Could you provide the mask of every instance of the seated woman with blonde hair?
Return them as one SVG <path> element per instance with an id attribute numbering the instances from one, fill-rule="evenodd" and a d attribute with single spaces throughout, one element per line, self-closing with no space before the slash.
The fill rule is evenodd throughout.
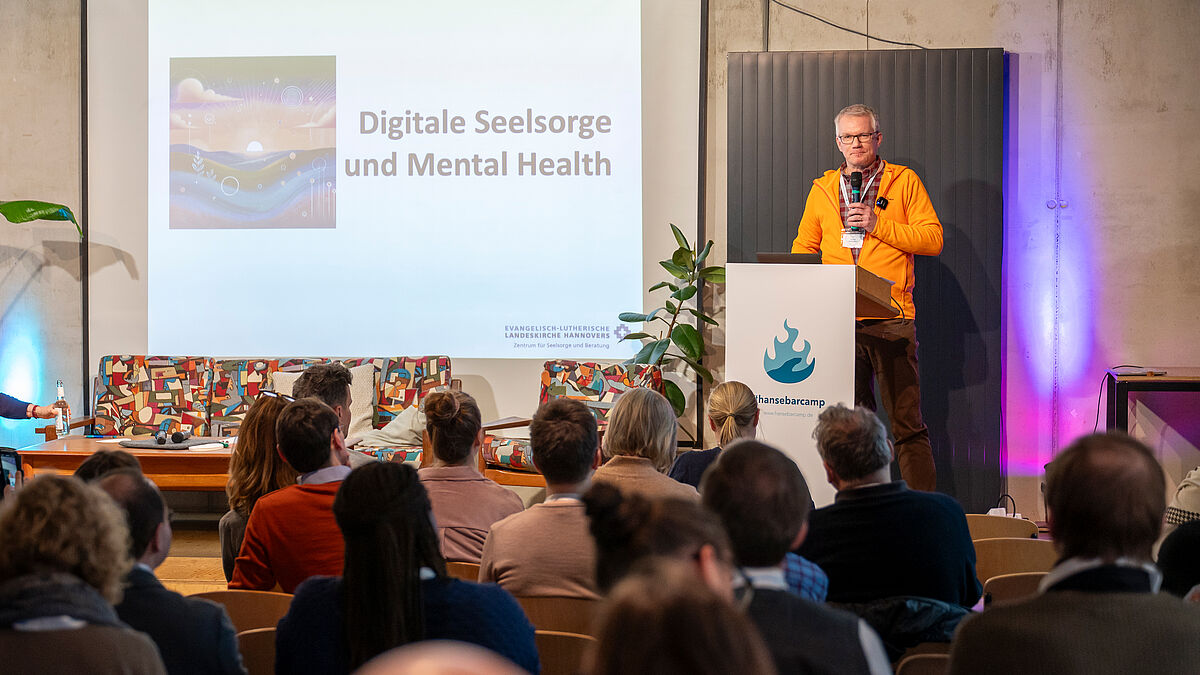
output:
<path id="1" fill-rule="evenodd" d="M 665 397 L 650 389 L 634 388 L 621 395 L 610 412 L 602 444 L 604 456 L 608 461 L 596 470 L 593 476 L 593 483 L 609 483 L 628 493 L 633 493 L 652 498 L 671 497 L 699 501 L 699 494 L 695 487 L 675 481 L 666 475 L 675 460 L 677 449 L 677 419 L 671 405 Z"/>
<path id="2" fill-rule="evenodd" d="M 670 477 L 699 489 L 700 480 L 706 469 L 716 460 L 723 448 L 739 438 L 751 439 L 755 437 L 759 419 L 759 411 L 755 395 L 747 385 L 736 381 L 729 381 L 716 386 L 710 394 L 708 401 L 710 428 L 719 435 L 719 445 L 710 449 L 687 452 L 679 455 L 669 473 Z"/>
<path id="3" fill-rule="evenodd" d="M 446 560 L 479 564 L 487 535 L 493 523 L 524 509 L 524 503 L 516 494 L 482 475 L 478 468 L 478 457 L 484 438 L 479 407 L 472 397 L 462 391 L 433 392 L 425 398 L 426 432 L 434 453 L 431 464 L 419 470 L 419 475 L 432 503 L 433 514 L 438 530 L 440 548 Z"/>
<path id="4" fill-rule="evenodd" d="M 275 435 L 276 419 L 290 400 L 273 394 L 258 397 L 249 410 L 238 432 L 238 438 L 230 458 L 229 477 L 226 488 L 230 510 L 219 521 L 219 535 L 224 572 L 227 582 L 232 579 L 234 563 L 240 551 L 247 523 L 258 499 L 269 493 L 295 484 L 298 474 L 278 453 Z"/>
<path id="5" fill-rule="evenodd" d="M 113 607 L 123 596 L 122 582 L 133 565 L 125 516 L 107 495 L 75 478 L 51 475 L 37 477 L 6 499 L 0 515 L 0 636 L 4 673 L 166 673 L 157 649 L 149 637 L 121 623 Z"/>

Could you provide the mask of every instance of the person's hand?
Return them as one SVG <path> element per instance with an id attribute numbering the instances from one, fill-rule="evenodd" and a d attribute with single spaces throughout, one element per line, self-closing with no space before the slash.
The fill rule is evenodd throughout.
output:
<path id="1" fill-rule="evenodd" d="M 14 481 L 15 485 L 9 485 L 8 480 L 4 481 L 3 488 L 3 498 L 7 499 L 13 496 L 17 490 L 24 486 L 24 475 L 23 471 L 16 471 Z"/>
<path id="2" fill-rule="evenodd" d="M 46 419 L 55 417 L 55 407 L 52 405 L 48 406 L 34 406 L 33 411 L 33 418 Z"/>
<path id="3" fill-rule="evenodd" d="M 853 227 L 860 227 L 868 233 L 872 233 L 875 228 L 877 222 L 877 218 L 872 207 L 868 204 L 861 202 L 849 204 L 847 212 L 847 225 Z"/>

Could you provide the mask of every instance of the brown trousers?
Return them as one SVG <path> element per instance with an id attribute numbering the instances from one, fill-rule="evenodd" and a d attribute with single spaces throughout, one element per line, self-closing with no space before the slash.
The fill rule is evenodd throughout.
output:
<path id="1" fill-rule="evenodd" d="M 875 411 L 875 385 L 879 387 L 879 397 L 890 420 L 896 458 L 903 479 L 913 490 L 936 491 L 936 471 L 927 428 L 923 421 L 920 406 L 920 389 L 917 356 L 917 342 L 914 322 L 908 319 L 861 320 L 856 330 L 855 403 Z"/>

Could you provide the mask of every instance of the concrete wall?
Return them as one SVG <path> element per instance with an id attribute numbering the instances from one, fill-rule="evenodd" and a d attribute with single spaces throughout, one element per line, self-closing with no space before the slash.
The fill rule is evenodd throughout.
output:
<path id="1" fill-rule="evenodd" d="M 0 3 L 0 133 L 0 201 L 35 199 L 65 204 L 79 215 L 81 202 L 80 101 L 80 9 L 78 0 L 5 0 Z M 80 241 L 73 224 L 43 220 L 17 225 L 0 218 L 0 391 L 43 404 L 55 400 L 55 379 L 63 379 L 74 411 L 82 412 L 81 334 Z M 33 421 L 4 420 L 0 422 L 0 445 L 18 447 L 36 442 Z"/>
<path id="2" fill-rule="evenodd" d="M 1009 487 L 1023 513 L 1042 516 L 1039 488 L 1043 464 L 1073 438 L 1094 428 L 1098 390 L 1105 367 L 1119 364 L 1184 365 L 1198 360 L 1188 344 L 1200 328 L 1200 316 L 1188 309 L 1200 288 L 1200 276 L 1190 270 L 1200 234 L 1191 222 L 1200 205 L 1200 189 L 1192 178 L 1200 168 L 1200 137 L 1189 130 L 1199 121 L 1200 91 L 1193 85 L 1200 49 L 1190 30 L 1200 23 L 1200 4 L 1192 0 L 1159 0 L 1138 4 L 1106 0 L 947 1 L 943 0 L 813 1 L 794 4 L 833 22 L 883 38 L 935 48 L 1001 47 L 1010 52 L 1005 179 L 1005 417 Z M 726 53 L 764 49 L 763 4 L 756 0 L 712 0 L 710 22 L 708 223 L 711 237 L 723 245 L 726 226 Z M 844 32 L 772 3 L 768 17 L 770 50 L 879 49 L 893 46 Z M 1146 430 L 1162 454 L 1173 457 L 1169 474 L 1200 460 L 1200 453 L 1177 434 L 1163 433 L 1161 419 L 1147 418 Z"/>

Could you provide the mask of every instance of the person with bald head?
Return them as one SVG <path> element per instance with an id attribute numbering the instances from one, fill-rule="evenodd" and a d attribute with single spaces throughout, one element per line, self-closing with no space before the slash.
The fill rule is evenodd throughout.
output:
<path id="1" fill-rule="evenodd" d="M 203 599 L 186 597 L 165 588 L 153 572 L 167 557 L 172 540 L 172 532 L 165 503 L 156 486 L 135 469 L 118 469 L 103 476 L 96 485 L 109 495 L 124 512 L 129 529 L 130 553 L 135 563 L 129 574 L 123 599 L 116 607 L 118 617 L 130 627 L 149 635 L 156 645 L 169 675 L 244 673 L 234 628 L 224 608 L 216 603 Z"/>
<path id="2" fill-rule="evenodd" d="M 1100 673 L 1195 673 L 1200 663 L 1200 612 L 1173 596 L 1158 593 L 1162 575 L 1151 562 L 1151 549 L 1159 533 L 1165 505 L 1165 475 L 1151 451 L 1142 443 L 1120 432 L 1083 436 L 1061 452 L 1046 468 L 1046 506 L 1051 535 L 1061 560 L 1041 582 L 1038 596 L 1022 603 L 992 608 L 962 623 L 951 654 L 951 672 L 978 674 L 1028 672 L 1089 675 Z"/>

